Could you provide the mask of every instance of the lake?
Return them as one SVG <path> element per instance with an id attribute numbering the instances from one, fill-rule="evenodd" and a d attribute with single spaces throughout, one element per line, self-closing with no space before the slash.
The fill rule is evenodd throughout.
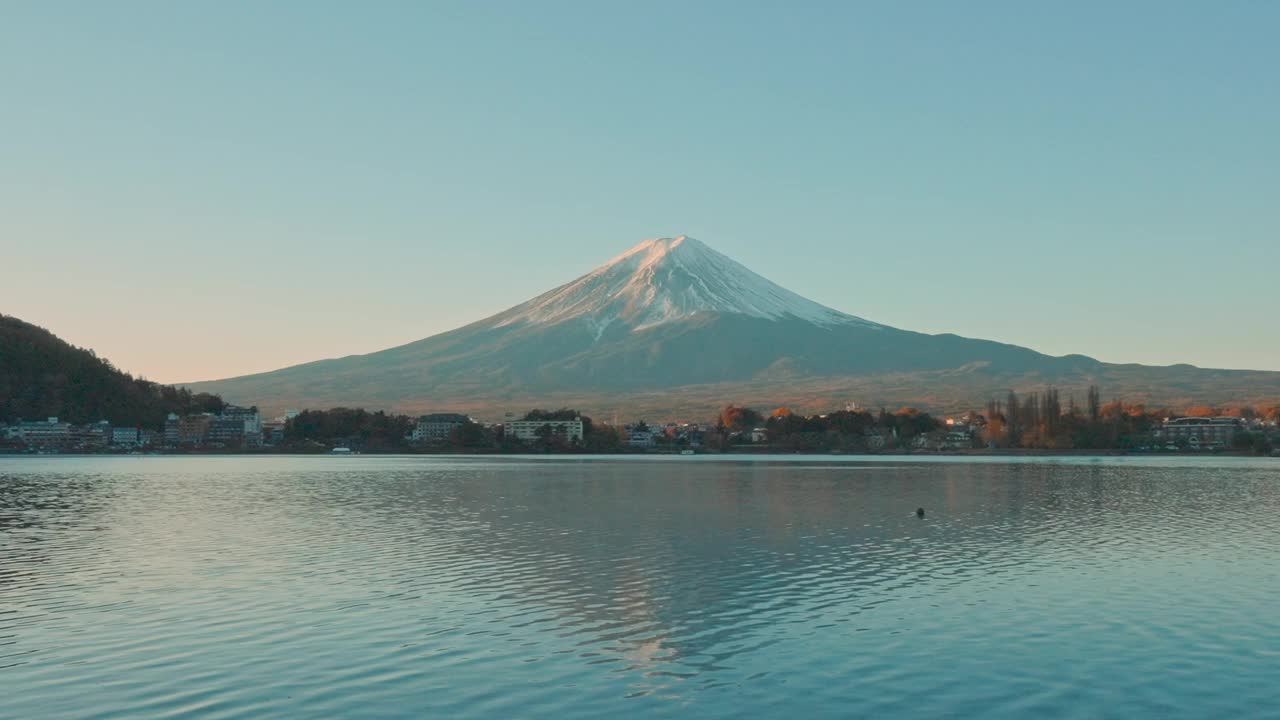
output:
<path id="1" fill-rule="evenodd" d="M 1280 460 L 1238 458 L 665 458 L 202 457 L 0 457 L 0 718 L 270 717 L 323 718 L 957 717 L 1276 717 L 1280 707 Z"/>

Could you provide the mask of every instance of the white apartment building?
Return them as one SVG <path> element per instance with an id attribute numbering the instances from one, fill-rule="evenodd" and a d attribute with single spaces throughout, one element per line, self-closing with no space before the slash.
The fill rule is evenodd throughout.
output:
<path id="1" fill-rule="evenodd" d="M 50 417 L 45 421 L 33 421 L 21 422 L 17 427 L 19 437 L 28 444 L 64 443 L 70 439 L 71 431 L 71 424 L 66 422 L 59 422 L 58 417 Z"/>
<path id="2" fill-rule="evenodd" d="M 583 423 L 580 418 L 569 420 L 515 420 L 513 414 L 508 413 L 503 424 L 504 432 L 508 437 L 512 437 L 527 442 L 539 439 L 539 430 L 547 426 L 552 434 L 562 438 L 569 442 L 581 442 L 584 435 Z"/>
<path id="3" fill-rule="evenodd" d="M 447 440 L 454 430 L 466 424 L 474 422 L 470 417 L 461 414 L 447 413 L 436 413 L 422 416 L 418 420 L 411 434 L 411 441 L 416 442 L 428 442 Z"/>

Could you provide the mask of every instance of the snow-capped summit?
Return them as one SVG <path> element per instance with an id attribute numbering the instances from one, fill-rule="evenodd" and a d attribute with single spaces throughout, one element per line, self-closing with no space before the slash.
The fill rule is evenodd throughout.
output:
<path id="1" fill-rule="evenodd" d="M 645 240 L 584 276 L 511 309 L 495 318 L 494 328 L 525 324 L 550 325 L 573 321 L 585 322 L 598 336 L 615 323 L 636 331 L 706 312 L 770 319 L 793 318 L 820 325 L 857 324 L 870 327 L 881 326 L 815 303 L 764 278 L 698 240 L 685 236 Z"/>

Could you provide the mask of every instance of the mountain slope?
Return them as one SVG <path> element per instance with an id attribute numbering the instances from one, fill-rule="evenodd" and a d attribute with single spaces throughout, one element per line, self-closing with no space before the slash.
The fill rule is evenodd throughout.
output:
<path id="1" fill-rule="evenodd" d="M 118 370 L 91 351 L 73 346 L 44 329 L 10 316 L 0 315 L 0 421 L 35 420 L 53 416 L 74 423 L 86 423 L 105 419 L 116 425 L 159 428 L 169 412 L 182 413 L 222 409 L 221 398 L 193 396 L 189 391 L 138 379 Z"/>
<path id="2" fill-rule="evenodd" d="M 234 402 L 256 403 L 272 409 L 346 404 L 414 410 L 431 407 L 467 410 L 483 414 L 526 405 L 571 403 L 601 411 L 662 413 L 706 411 L 732 400 L 822 407 L 841 406 L 845 400 L 953 407 L 981 404 L 989 395 L 1053 383 L 1067 390 L 1097 382 L 1118 395 L 1155 402 L 1225 402 L 1280 397 L 1280 374 L 1111 365 L 1083 356 L 1052 357 L 1022 347 L 949 335 L 928 335 L 885 326 L 820 305 L 775 284 L 692 238 L 679 237 L 646 241 L 582 277 L 496 315 L 446 333 L 371 354 L 309 363 L 266 373 L 191 385 L 195 389 L 219 391 Z"/>

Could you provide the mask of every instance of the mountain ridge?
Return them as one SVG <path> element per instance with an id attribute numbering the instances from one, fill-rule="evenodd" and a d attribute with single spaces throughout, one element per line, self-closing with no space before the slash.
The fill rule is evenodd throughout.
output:
<path id="1" fill-rule="evenodd" d="M 582 276 L 496 314 L 449 331 L 381 351 L 301 364 L 265 373 L 187 384 L 194 389 L 216 391 L 233 402 L 254 403 L 270 408 L 357 405 L 404 410 L 446 408 L 485 413 L 520 402 L 556 404 L 574 401 L 599 410 L 637 408 L 652 413 L 705 411 L 750 396 L 771 404 L 842 406 L 847 400 L 947 408 L 977 407 L 993 394 L 1054 384 L 1068 390 L 1096 383 L 1125 399 L 1152 402 L 1228 402 L 1280 398 L 1280 372 L 1207 370 L 1183 366 L 1112 365 L 1080 354 L 1052 356 L 1021 346 L 946 333 L 931 335 L 887 326 L 821 305 L 780 286 L 691 237 L 647 239 Z"/>

